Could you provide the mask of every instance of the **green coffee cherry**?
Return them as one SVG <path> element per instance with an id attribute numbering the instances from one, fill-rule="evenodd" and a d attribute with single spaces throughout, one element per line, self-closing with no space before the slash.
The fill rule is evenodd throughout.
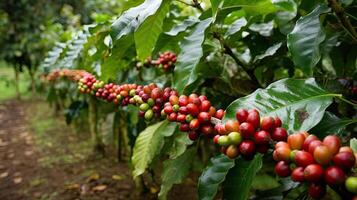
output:
<path id="1" fill-rule="evenodd" d="M 146 111 L 151 107 L 146 103 L 144 103 L 140 105 L 139 108 L 141 111 Z"/>
<path id="2" fill-rule="evenodd" d="M 155 105 L 155 101 L 151 98 L 150 97 L 147 101 L 147 102 L 149 105 L 151 107 Z"/>
<path id="3" fill-rule="evenodd" d="M 150 109 L 145 112 L 145 117 L 144 115 L 145 120 L 151 121 L 150 120 L 153 118 L 154 112 Z"/>
<path id="4" fill-rule="evenodd" d="M 239 144 L 242 142 L 242 137 L 240 133 L 238 132 L 232 132 L 228 134 L 228 137 L 230 144 L 238 145 Z"/>

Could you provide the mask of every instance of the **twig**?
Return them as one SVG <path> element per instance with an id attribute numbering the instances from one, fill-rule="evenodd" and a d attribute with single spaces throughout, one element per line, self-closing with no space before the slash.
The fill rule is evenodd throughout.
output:
<path id="1" fill-rule="evenodd" d="M 357 43 L 357 33 L 355 29 L 353 27 L 343 8 L 338 1 L 339 0 L 328 0 L 329 4 L 329 5 L 332 9 L 336 15 L 339 21 L 342 25 L 344 27 L 345 27 L 350 34 L 355 43 L 356 41 Z"/>
<path id="2" fill-rule="evenodd" d="M 198 9 L 202 12 L 204 11 L 200 4 L 197 0 L 193 0 L 193 6 Z"/>
<path id="3" fill-rule="evenodd" d="M 244 63 L 240 61 L 229 46 L 224 40 L 218 33 L 214 32 L 213 35 L 213 37 L 219 40 L 223 48 L 224 52 L 224 53 L 232 57 L 237 64 L 242 67 L 242 68 L 248 75 L 253 82 L 256 87 L 257 88 L 261 87 L 261 85 L 256 77 L 254 73 L 254 69 L 249 69 Z"/>

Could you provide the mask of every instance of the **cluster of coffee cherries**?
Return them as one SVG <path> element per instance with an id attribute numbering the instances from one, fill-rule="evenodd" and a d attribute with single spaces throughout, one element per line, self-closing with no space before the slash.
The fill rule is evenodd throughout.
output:
<path id="1" fill-rule="evenodd" d="M 158 60 L 152 60 L 151 58 L 147 58 L 144 62 L 143 64 L 139 62 L 138 64 L 137 62 L 137 67 L 139 67 L 142 65 L 145 67 L 150 67 L 154 66 L 158 68 L 162 69 L 165 71 L 170 71 L 174 69 L 176 61 L 177 61 L 177 56 L 173 53 L 169 51 L 167 51 L 163 53 L 160 53 L 158 58 L 156 59 Z"/>
<path id="2" fill-rule="evenodd" d="M 236 120 L 230 120 L 223 124 L 216 124 L 215 128 L 218 133 L 214 138 L 214 143 L 215 143 L 221 146 L 221 151 L 225 154 L 230 158 L 233 159 L 240 155 L 244 158 L 248 160 L 252 159 L 257 152 L 261 153 L 265 153 L 269 150 L 270 144 L 273 140 L 276 141 L 286 141 L 288 135 L 286 130 L 281 127 L 282 123 L 278 117 L 268 117 L 260 118 L 260 113 L 255 109 L 245 110 L 247 109 L 239 109 L 236 113 Z"/>
<path id="3" fill-rule="evenodd" d="M 356 158 L 351 148 L 347 146 L 341 147 L 341 141 L 336 135 L 328 135 L 321 141 L 314 135 L 310 135 L 306 132 L 299 132 L 288 136 L 287 142 L 283 142 L 283 141 L 276 143 L 274 152 L 273 153 L 273 158 L 278 162 L 275 167 L 275 171 L 278 176 L 283 177 L 291 176 L 291 179 L 296 182 L 305 182 L 309 183 L 309 195 L 313 198 L 318 199 L 323 197 L 326 192 L 326 184 L 334 188 L 342 187 L 345 185 L 346 177 L 351 171 L 351 170 L 356 164 Z"/>
<path id="4" fill-rule="evenodd" d="M 82 93 L 92 93 L 96 90 L 103 87 L 105 82 L 97 80 L 96 79 L 92 74 L 84 74 L 78 81 L 78 90 Z"/>
<path id="5" fill-rule="evenodd" d="M 71 80 L 76 81 L 88 75 L 90 75 L 91 74 L 83 70 L 79 70 L 61 69 L 57 69 L 55 70 L 54 70 L 46 76 L 46 79 L 49 81 L 54 81 L 58 79 L 59 78 L 67 78 Z"/>
<path id="6" fill-rule="evenodd" d="M 214 126 L 211 121 L 213 117 L 218 119 L 222 119 L 224 112 L 222 109 L 216 110 L 216 108 L 212 106 L 209 100 L 207 100 L 207 97 L 203 95 L 199 96 L 196 94 L 192 94 L 188 96 L 184 95 L 179 96 L 177 95 L 171 95 L 169 98 L 169 102 L 165 103 L 162 115 L 166 115 L 168 120 L 172 122 L 176 122 L 180 123 L 179 129 L 184 132 L 188 132 L 188 135 L 191 140 L 197 140 L 201 133 L 211 139 L 215 134 Z"/>

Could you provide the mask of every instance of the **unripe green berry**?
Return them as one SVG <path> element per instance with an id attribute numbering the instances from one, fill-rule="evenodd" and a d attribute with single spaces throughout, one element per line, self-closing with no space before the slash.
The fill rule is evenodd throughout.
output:
<path id="1" fill-rule="evenodd" d="M 150 97 L 147 101 L 148 105 L 151 107 L 155 105 L 155 101 L 151 98 Z"/>
<path id="2" fill-rule="evenodd" d="M 140 105 L 139 108 L 141 111 L 146 111 L 151 107 L 146 103 L 144 103 Z"/>
<path id="3" fill-rule="evenodd" d="M 145 117 L 144 115 L 145 120 L 146 120 L 150 121 L 153 117 L 154 114 L 152 110 L 150 109 L 145 112 Z"/>

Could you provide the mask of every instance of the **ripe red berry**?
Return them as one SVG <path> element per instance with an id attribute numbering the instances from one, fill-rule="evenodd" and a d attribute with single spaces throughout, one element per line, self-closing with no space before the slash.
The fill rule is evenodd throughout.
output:
<path id="1" fill-rule="evenodd" d="M 178 105 L 179 103 L 179 98 L 177 96 L 173 95 L 169 97 L 169 101 L 171 105 Z"/>
<path id="2" fill-rule="evenodd" d="M 337 136 L 333 135 L 328 135 L 330 136 L 326 136 L 323 140 L 323 144 L 328 147 L 333 155 L 336 155 L 334 154 L 338 153 L 339 149 L 341 146 L 341 142 L 339 138 Z"/>
<path id="3" fill-rule="evenodd" d="M 172 113 L 168 115 L 168 120 L 172 122 L 175 122 L 177 118 L 177 113 L 173 113 L 175 112 Z"/>
<path id="4" fill-rule="evenodd" d="M 279 117 L 275 117 L 274 119 L 275 125 L 275 127 L 281 127 L 282 126 L 282 122 L 280 118 Z"/>
<path id="5" fill-rule="evenodd" d="M 247 122 L 242 122 L 244 123 L 240 124 L 239 128 L 239 132 L 241 133 L 244 138 L 248 138 L 253 137 L 255 132 L 254 127 L 253 125 Z"/>
<path id="6" fill-rule="evenodd" d="M 183 106 L 180 107 L 178 112 L 181 114 L 187 115 L 189 113 L 187 107 Z"/>
<path id="7" fill-rule="evenodd" d="M 222 124 L 216 124 L 214 129 L 218 132 L 219 135 L 224 135 L 228 134 L 228 131 L 226 130 L 224 125 Z"/>
<path id="8" fill-rule="evenodd" d="M 326 185 L 324 185 L 320 183 L 314 183 L 310 184 L 308 191 L 310 196 L 311 197 L 315 199 L 320 199 L 325 196 L 326 192 Z"/>
<path id="9" fill-rule="evenodd" d="M 268 144 L 271 138 L 270 139 L 270 134 L 266 131 L 264 130 L 263 130 L 256 132 L 254 135 L 255 143 L 258 144 Z"/>
<path id="10" fill-rule="evenodd" d="M 201 102 L 200 109 L 201 113 L 202 111 L 207 112 L 208 112 L 211 106 L 211 105 L 210 101 L 206 100 L 205 100 Z"/>
<path id="11" fill-rule="evenodd" d="M 199 128 L 200 124 L 199 120 L 198 119 L 195 119 L 191 120 L 189 124 L 189 128 L 192 130 L 197 130 Z"/>
<path id="12" fill-rule="evenodd" d="M 188 132 L 190 129 L 189 125 L 186 123 L 181 123 L 179 129 L 180 131 L 184 132 Z"/>
<path id="13" fill-rule="evenodd" d="M 190 131 L 188 135 L 189 139 L 193 141 L 197 140 L 199 137 L 199 133 L 195 131 Z"/>
<path id="14" fill-rule="evenodd" d="M 299 133 L 296 133 L 289 135 L 287 141 L 291 149 L 295 149 L 300 150 L 302 149 L 302 146 L 305 140 L 305 136 L 303 134 Z"/>
<path id="15" fill-rule="evenodd" d="M 169 115 L 172 113 L 173 113 L 173 109 L 172 106 L 165 106 L 164 108 L 164 112 Z"/>
<path id="16" fill-rule="evenodd" d="M 264 117 L 263 119 L 262 117 L 261 125 L 261 129 L 267 131 L 271 132 L 275 127 L 275 122 L 273 117 Z"/>
<path id="17" fill-rule="evenodd" d="M 214 129 L 210 124 L 206 124 L 202 126 L 201 127 L 201 133 L 205 135 L 206 137 L 210 138 L 214 137 Z"/>
<path id="18" fill-rule="evenodd" d="M 346 178 L 345 175 L 345 174 L 341 168 L 334 166 L 329 166 L 325 171 L 325 181 L 328 185 L 332 186 L 336 185 L 340 185 L 344 183 Z"/>
<path id="19" fill-rule="evenodd" d="M 344 151 L 346 152 L 340 152 L 335 155 L 333 159 L 334 164 L 339 167 L 345 170 L 350 170 L 355 164 L 356 160 L 354 154 L 348 151 Z"/>
<path id="20" fill-rule="evenodd" d="M 197 106 L 198 105 L 192 104 L 194 103 L 190 103 L 186 106 L 187 108 L 189 113 L 193 116 L 197 116 L 199 114 L 199 110 Z"/>
<path id="21" fill-rule="evenodd" d="M 278 127 L 274 129 L 272 134 L 271 137 L 274 141 L 286 141 L 288 136 L 288 134 L 286 130 L 286 129 L 279 127 Z"/>
<path id="22" fill-rule="evenodd" d="M 274 154 L 275 154 L 274 159 L 277 161 L 284 161 L 289 162 L 290 160 L 290 156 L 291 150 L 288 148 L 282 147 L 278 147 L 280 148 L 275 149 Z"/>
<path id="23" fill-rule="evenodd" d="M 312 141 L 317 140 L 319 139 L 314 135 L 309 135 L 305 140 L 302 146 L 302 149 L 305 151 L 309 151 L 309 146 Z"/>
<path id="24" fill-rule="evenodd" d="M 254 127 L 255 129 L 259 128 L 260 124 L 260 116 L 258 112 L 252 112 L 248 113 L 248 118 L 247 116 L 246 122 L 251 123 Z"/>
<path id="25" fill-rule="evenodd" d="M 295 154 L 295 162 L 298 166 L 305 167 L 309 165 L 314 163 L 315 162 L 313 157 L 310 153 L 303 151 L 297 151 Z"/>
<path id="26" fill-rule="evenodd" d="M 220 110 L 217 110 L 215 114 L 215 118 L 222 119 L 224 117 L 225 111 L 222 109 L 218 109 Z"/>
<path id="27" fill-rule="evenodd" d="M 200 123 L 205 123 L 210 122 L 211 118 L 211 115 L 207 112 L 200 112 L 198 115 L 198 119 Z"/>
<path id="28" fill-rule="evenodd" d="M 322 167 L 320 165 L 316 164 L 309 164 L 304 170 L 304 176 L 305 180 L 312 182 L 316 182 L 320 181 L 323 177 L 324 175 L 324 171 Z"/>
<path id="29" fill-rule="evenodd" d="M 319 140 L 315 140 L 313 141 L 309 144 L 308 151 L 309 153 L 313 155 L 314 152 L 316 148 L 317 147 L 322 145 L 322 142 Z"/>
<path id="30" fill-rule="evenodd" d="M 179 105 L 180 107 L 185 106 L 188 104 L 188 97 L 184 95 L 181 95 L 179 98 Z"/>
<path id="31" fill-rule="evenodd" d="M 296 182 L 303 182 L 305 181 L 304 168 L 302 167 L 298 167 L 294 169 L 291 174 L 291 179 Z"/>
<path id="32" fill-rule="evenodd" d="M 290 170 L 289 164 L 287 162 L 283 161 L 279 161 L 276 165 L 275 168 L 275 172 L 278 176 L 282 177 L 286 177 L 289 176 L 291 171 Z"/>
<path id="33" fill-rule="evenodd" d="M 182 114 L 178 114 L 177 117 L 176 121 L 179 122 L 183 123 L 186 122 L 186 115 Z"/>
<path id="34" fill-rule="evenodd" d="M 327 165 L 333 157 L 333 156 L 330 150 L 324 145 L 319 145 L 321 146 L 316 147 L 313 155 L 316 162 L 322 165 Z"/>
<path id="35" fill-rule="evenodd" d="M 248 111 L 244 109 L 239 109 L 236 113 L 236 119 L 240 122 L 238 123 L 242 123 L 245 122 L 248 116 Z"/>
<path id="36" fill-rule="evenodd" d="M 215 135 L 213 139 L 213 142 L 216 144 L 218 144 L 218 137 L 219 139 L 220 135 Z"/>
<path id="37" fill-rule="evenodd" d="M 256 146 L 256 151 L 262 154 L 264 154 L 268 152 L 269 148 L 269 144 L 261 144 Z"/>
<path id="38" fill-rule="evenodd" d="M 249 140 L 244 140 L 244 142 L 243 140 L 239 146 L 239 150 L 243 157 L 247 159 L 252 159 L 255 154 L 255 145 L 253 141 Z"/>

